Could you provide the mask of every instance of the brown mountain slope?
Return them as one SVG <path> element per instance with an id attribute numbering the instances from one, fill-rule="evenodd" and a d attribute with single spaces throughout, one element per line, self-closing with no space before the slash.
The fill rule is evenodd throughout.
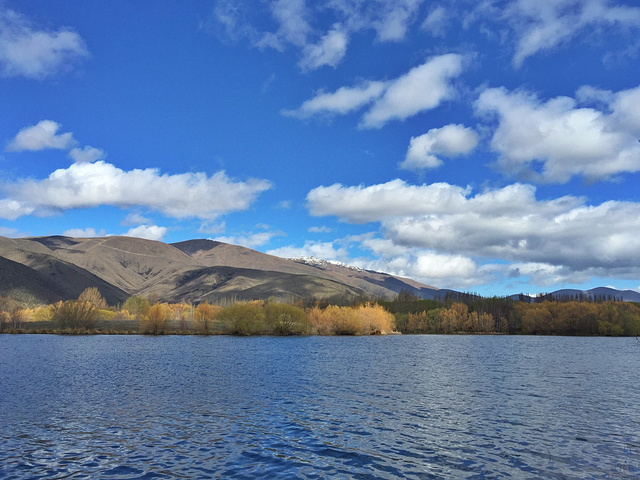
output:
<path id="1" fill-rule="evenodd" d="M 32 289 L 43 293 L 39 297 L 50 298 L 53 291 L 65 298 L 75 298 L 86 286 L 97 286 L 110 304 L 119 303 L 131 295 L 156 295 L 162 300 L 174 302 L 188 300 L 195 302 L 225 298 L 258 299 L 273 297 L 284 300 L 300 298 L 353 298 L 365 295 L 389 298 L 395 296 L 400 290 L 407 289 L 426 298 L 431 298 L 438 294 L 438 290 L 407 279 L 326 263 L 313 263 L 284 259 L 242 247 L 209 240 L 193 240 L 170 245 L 159 242 L 129 237 L 73 238 L 56 236 L 18 239 L 0 238 L 0 257 L 29 268 L 37 273 L 39 281 L 34 278 Z M 0 272 L 0 287 L 9 281 L 9 269 L 22 278 L 26 278 L 28 270 L 21 270 L 13 264 L 7 264 L 6 273 Z"/>

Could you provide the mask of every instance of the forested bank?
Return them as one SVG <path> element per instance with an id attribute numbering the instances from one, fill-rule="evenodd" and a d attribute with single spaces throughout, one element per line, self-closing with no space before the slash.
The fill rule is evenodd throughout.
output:
<path id="1" fill-rule="evenodd" d="M 165 334 L 292 335 L 363 335 L 396 333 L 411 334 L 518 334 L 640 336 L 640 304 L 615 301 L 555 301 L 547 298 L 531 303 L 505 298 L 484 298 L 472 295 L 461 295 L 443 300 L 423 300 L 403 292 L 393 301 L 371 300 L 345 306 L 309 301 L 288 304 L 268 301 L 234 302 L 218 306 L 206 302 L 195 305 L 186 303 L 171 304 L 133 295 L 120 306 L 108 306 L 97 288 L 88 288 L 76 299 L 51 305 L 23 308 L 11 298 L 0 297 L 0 333 L 50 333 Z"/>

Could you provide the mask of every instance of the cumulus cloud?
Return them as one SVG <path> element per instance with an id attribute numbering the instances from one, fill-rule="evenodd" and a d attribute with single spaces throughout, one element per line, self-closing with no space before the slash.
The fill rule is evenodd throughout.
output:
<path id="1" fill-rule="evenodd" d="M 442 101 L 450 99 L 455 93 L 450 81 L 462 73 L 463 56 L 456 54 L 447 54 L 431 58 L 423 64 L 412 69 L 406 74 L 391 82 L 382 96 L 363 117 L 360 126 L 364 128 L 379 128 L 391 120 L 403 120 L 420 112 L 436 108 Z"/>
<path id="2" fill-rule="evenodd" d="M 153 225 L 139 225 L 141 226 L 134 227 L 128 230 L 124 235 L 126 236 L 158 241 L 162 241 L 162 240 L 166 234 L 168 229 L 164 227 Z"/>
<path id="3" fill-rule="evenodd" d="M 125 171 L 103 161 L 91 163 L 75 163 L 66 169 L 58 169 L 42 180 L 26 179 L 1 184 L 0 189 L 6 198 L 0 200 L 0 218 L 14 219 L 20 216 L 32 214 L 45 215 L 64 210 L 109 205 L 123 208 L 140 207 L 158 211 L 169 217 L 178 218 L 194 217 L 207 220 L 229 212 L 245 210 L 252 204 L 260 193 L 271 188 L 270 182 L 253 178 L 246 181 L 233 181 L 223 171 L 210 176 L 204 173 L 162 174 L 156 169 L 137 169 Z"/>
<path id="4" fill-rule="evenodd" d="M 585 199 L 571 196 L 548 200 L 537 200 L 535 187 L 523 183 L 473 194 L 472 190 L 444 183 L 418 186 L 397 180 L 380 185 L 351 187 L 339 185 L 320 187 L 309 192 L 307 198 L 310 214 L 318 216 L 332 215 L 350 223 L 378 222 L 385 238 L 395 246 L 470 258 L 498 259 L 502 262 L 556 266 L 565 278 L 588 275 L 611 276 L 629 278 L 640 274 L 640 245 L 637 241 L 637 233 L 640 228 L 640 203 L 612 201 L 596 205 L 588 205 Z M 459 265 L 472 265 L 462 261 Z"/>
<path id="5" fill-rule="evenodd" d="M 600 27 L 607 27 L 611 29 L 617 27 L 640 27 L 640 7 L 612 6 L 608 0 L 558 0 L 550 2 L 535 0 L 518 0 L 510 3 L 503 11 L 502 15 L 512 28 L 517 40 L 513 62 L 514 66 L 520 67 L 526 59 L 540 52 L 547 51 L 561 45 L 574 37 L 580 32 L 588 28 L 592 31 Z"/>
<path id="6" fill-rule="evenodd" d="M 69 155 L 76 163 L 94 162 L 95 161 L 104 159 L 106 155 L 104 151 L 100 149 L 89 146 L 86 146 L 82 148 L 74 148 L 70 150 Z"/>
<path id="7" fill-rule="evenodd" d="M 61 126 L 59 123 L 49 120 L 41 120 L 38 124 L 21 129 L 15 137 L 10 142 L 7 146 L 7 151 L 19 152 L 22 151 L 38 151 L 46 149 L 69 149 L 77 143 L 73 137 L 73 133 L 69 132 L 59 134 L 57 133 Z"/>
<path id="8" fill-rule="evenodd" d="M 77 33 L 69 29 L 62 29 L 55 31 L 47 31 L 37 28 L 22 15 L 14 11 L 5 9 L 0 4 L 0 75 L 7 77 L 23 77 L 39 79 L 55 74 L 78 59 L 89 55 L 84 42 Z"/>
<path id="9" fill-rule="evenodd" d="M 579 96 L 582 100 L 606 101 L 606 105 L 600 109 L 593 107 L 580 107 L 574 99 L 567 97 L 557 97 L 544 102 L 532 94 L 520 91 L 510 92 L 503 88 L 487 89 L 481 93 L 475 105 L 477 112 L 483 115 L 491 114 L 496 116 L 498 123 L 491 142 L 492 148 L 501 155 L 496 165 L 505 173 L 533 181 L 563 183 L 575 176 L 582 176 L 591 181 L 604 180 L 623 172 L 640 172 L 640 146 L 638 139 L 640 132 L 640 87 L 606 95 L 601 92 L 597 95 L 595 90 L 581 89 Z"/>
<path id="10" fill-rule="evenodd" d="M 455 186 L 445 183 L 435 183 L 430 185 L 412 186 L 401 180 L 397 179 L 386 183 L 366 187 L 362 185 L 353 187 L 347 187 L 340 184 L 335 184 L 327 187 L 321 186 L 310 191 L 307 195 L 307 207 L 312 216 L 336 216 L 344 221 L 352 223 L 361 223 L 376 222 L 386 218 L 409 215 L 418 215 L 425 212 L 425 208 L 431 209 L 436 213 L 448 211 L 453 208 L 461 208 L 470 189 Z"/>
<path id="11" fill-rule="evenodd" d="M 457 124 L 452 124 L 439 128 L 430 129 L 426 134 L 411 138 L 409 147 L 405 159 L 400 165 L 401 168 L 414 170 L 420 170 L 428 168 L 435 168 L 439 166 L 444 162 L 438 156 L 453 157 L 470 153 L 477 146 L 478 140 L 478 135 L 473 129 Z"/>
<path id="12" fill-rule="evenodd" d="M 321 92 L 301 105 L 298 109 L 282 111 L 286 115 L 306 118 L 319 114 L 347 114 L 369 105 L 371 106 L 364 114 L 359 126 L 363 128 L 380 128 L 392 120 L 402 120 L 438 106 L 444 101 L 452 98 L 455 92 L 450 82 L 462 73 L 463 65 L 463 56 L 456 54 L 447 54 L 430 58 L 423 64 L 412 69 L 404 75 L 389 81 L 367 81 L 353 87 L 342 87 L 332 93 Z"/>

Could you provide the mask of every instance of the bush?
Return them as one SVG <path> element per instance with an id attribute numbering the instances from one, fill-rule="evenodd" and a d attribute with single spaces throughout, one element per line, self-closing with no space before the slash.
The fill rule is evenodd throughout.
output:
<path id="1" fill-rule="evenodd" d="M 139 326 L 140 333 L 146 334 L 157 335 L 163 334 L 165 331 L 167 323 L 169 311 L 169 306 L 165 303 L 157 303 L 149 308 L 148 312 L 140 317 Z"/>
<path id="2" fill-rule="evenodd" d="M 100 315 L 98 310 L 92 303 L 76 300 L 71 300 L 63 302 L 59 302 L 53 305 L 50 310 L 50 320 L 61 328 L 64 329 L 68 328 L 73 330 L 86 329 L 90 329 L 94 327 Z"/>
<path id="3" fill-rule="evenodd" d="M 394 316 L 386 310 L 381 305 L 373 304 L 367 304 L 357 308 L 356 310 L 359 318 L 360 326 L 360 333 L 365 334 L 383 334 L 390 333 L 394 330 L 395 322 Z"/>
<path id="4" fill-rule="evenodd" d="M 280 335 L 293 335 L 308 334 L 310 327 L 309 320 L 305 312 L 300 308 L 292 305 L 277 303 L 269 303 L 264 307 L 265 313 L 265 320 L 271 332 Z"/>
<path id="5" fill-rule="evenodd" d="M 238 303 L 224 308 L 219 312 L 217 317 L 224 323 L 229 333 L 237 335 L 252 335 L 264 333 L 265 328 L 265 314 L 264 310 L 260 304 L 255 302 L 248 303 Z"/>

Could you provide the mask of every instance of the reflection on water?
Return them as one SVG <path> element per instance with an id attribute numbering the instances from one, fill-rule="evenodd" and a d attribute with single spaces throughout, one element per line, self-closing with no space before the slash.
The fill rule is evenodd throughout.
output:
<path id="1" fill-rule="evenodd" d="M 640 476 L 640 414 L 637 409 L 640 374 L 640 347 L 634 339 L 478 336 L 317 337 L 283 338 L 90 336 L 84 337 L 0 335 L 0 478 L 15 479 L 99 478 L 118 479 L 155 478 L 542 478 L 565 479 L 600 478 L 636 478 Z"/>

